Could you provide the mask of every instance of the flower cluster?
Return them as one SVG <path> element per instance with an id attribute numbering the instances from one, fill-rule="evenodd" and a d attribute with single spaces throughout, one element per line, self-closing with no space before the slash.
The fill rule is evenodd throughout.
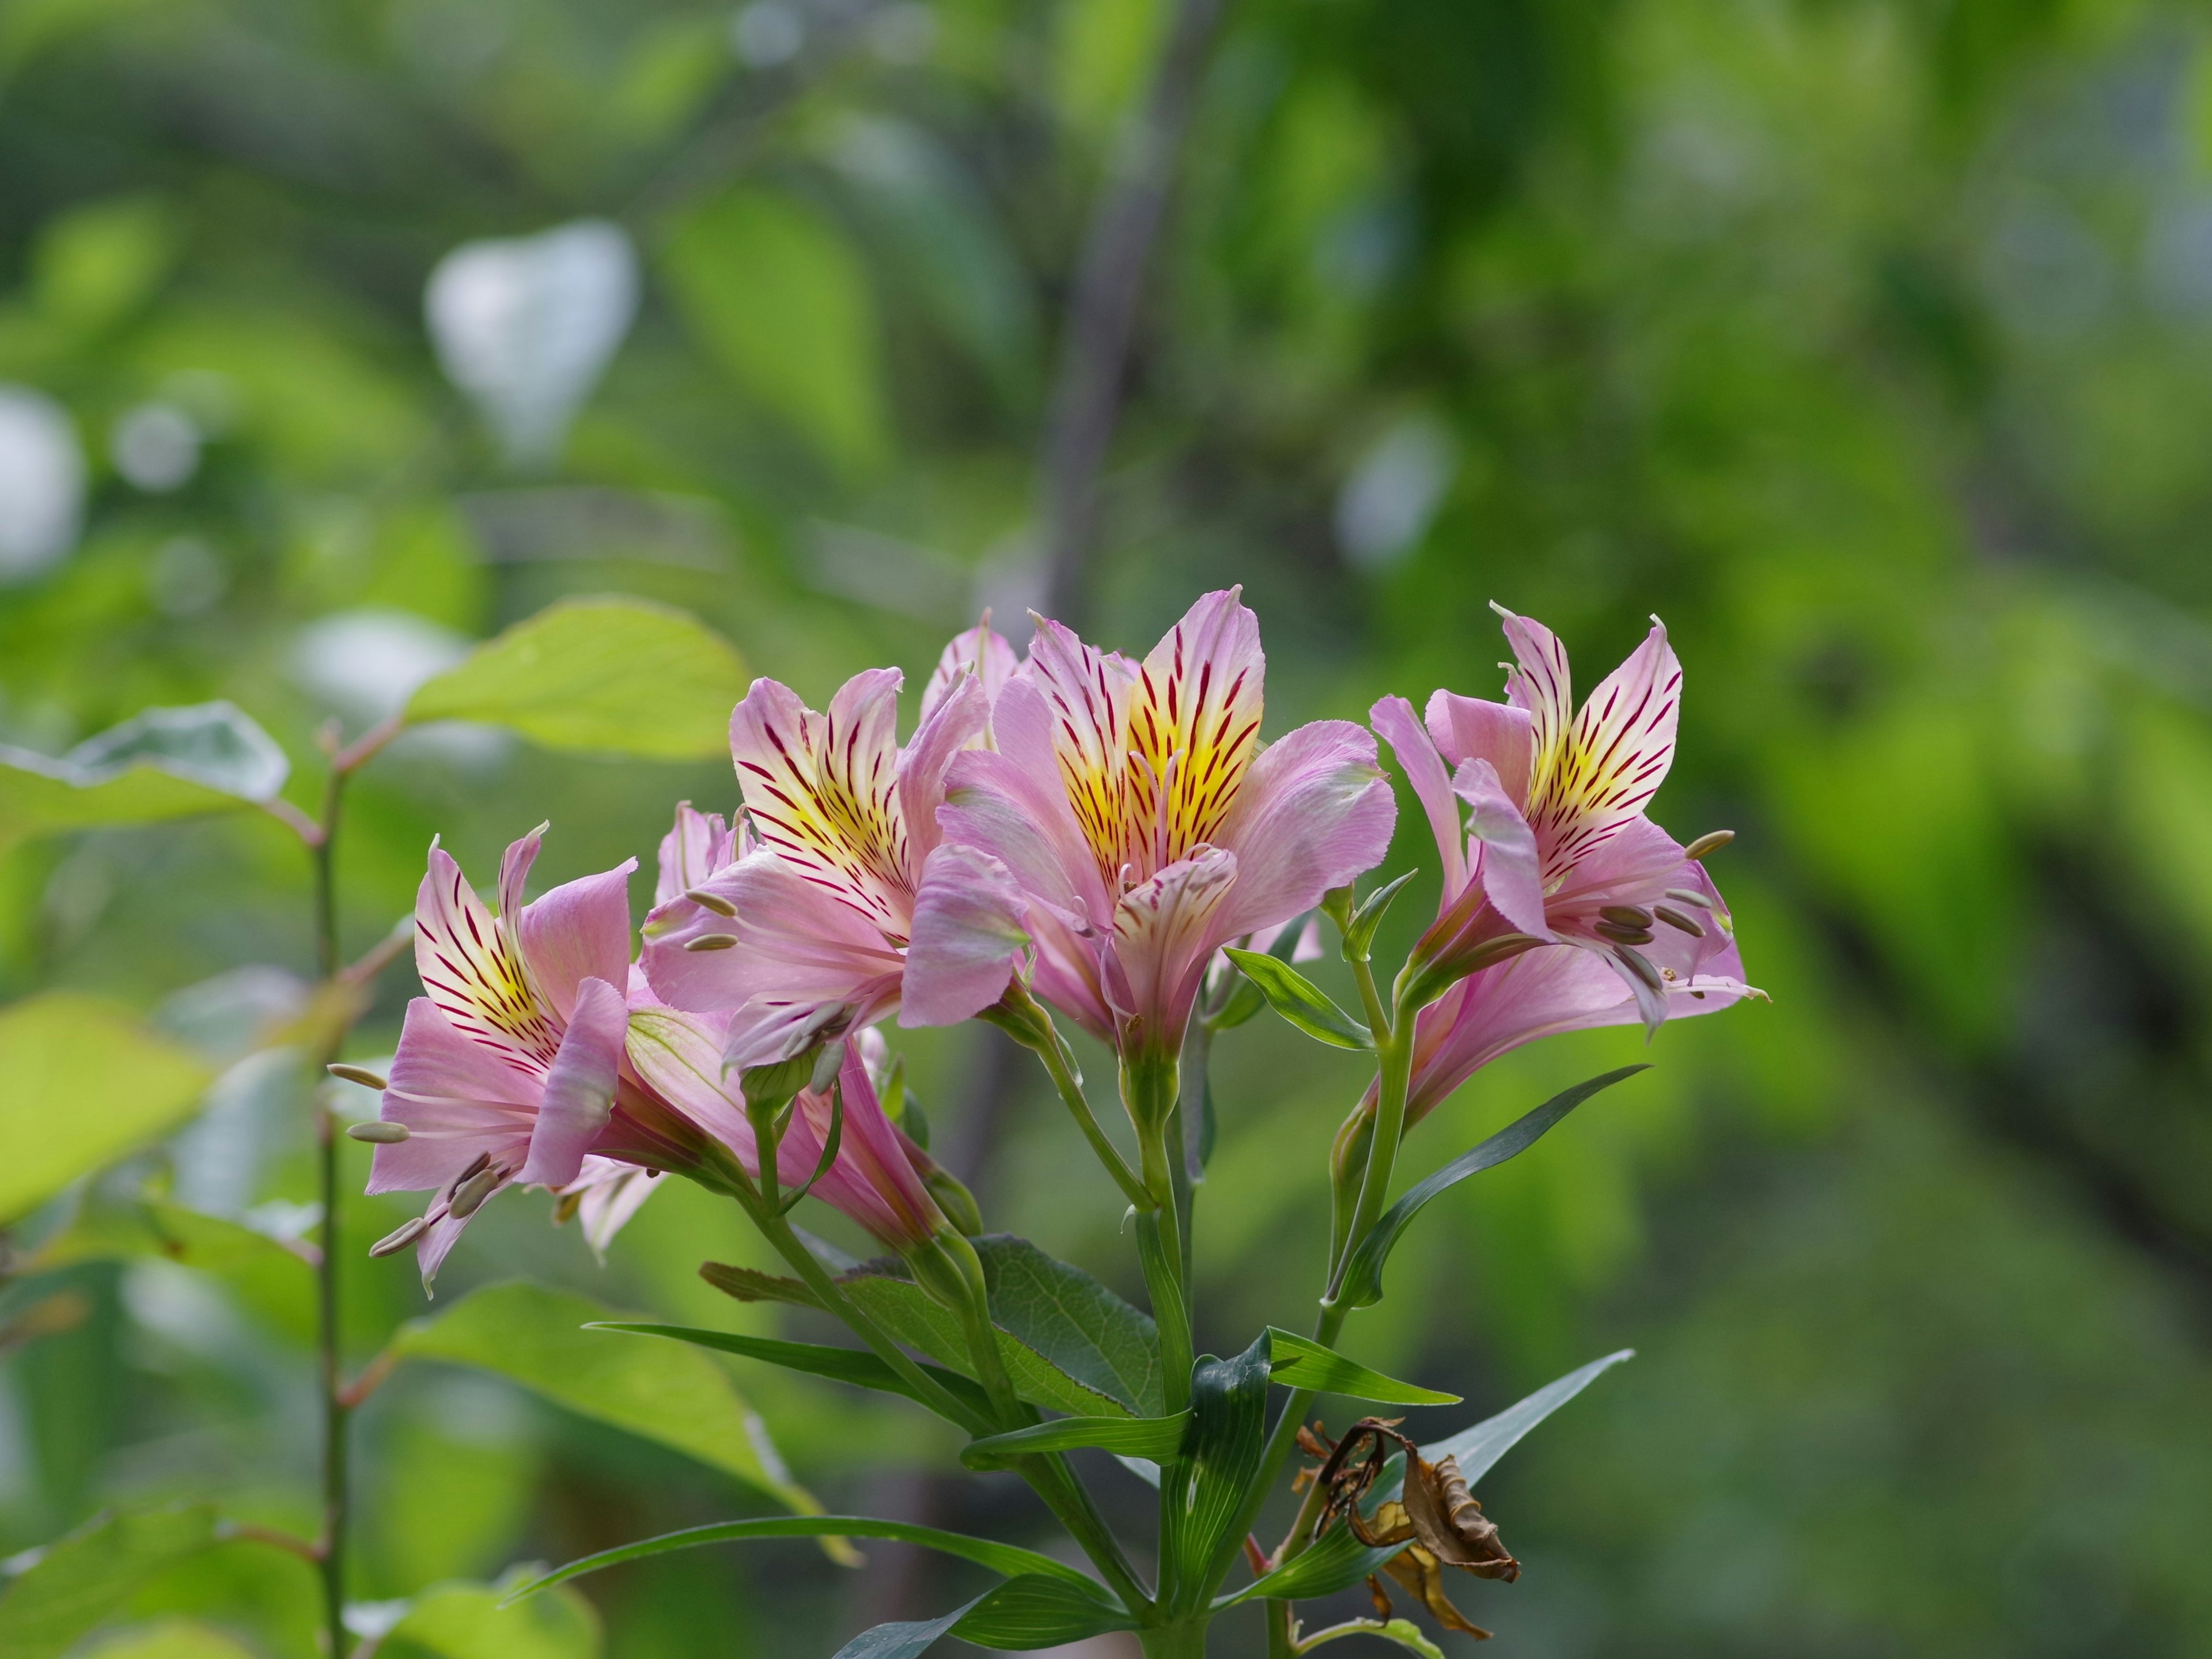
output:
<path id="1" fill-rule="evenodd" d="M 1747 995 L 1724 903 L 1698 859 L 1644 816 L 1672 756 L 1682 676 L 1661 628 L 1577 710 L 1558 640 L 1529 619 L 1504 615 L 1516 663 L 1502 703 L 1438 690 L 1420 719 L 1401 697 L 1376 703 L 1371 727 L 1321 720 L 1262 742 L 1265 666 L 1256 620 L 1233 590 L 1203 597 L 1140 662 L 1097 648 L 1042 619 L 1024 658 L 985 623 L 952 641 L 926 687 L 913 736 L 897 739 L 898 672 L 872 669 L 849 680 L 818 714 L 782 684 L 757 680 L 730 721 L 742 811 L 732 823 L 679 805 L 635 961 L 627 887 L 635 860 L 523 901 L 542 829 L 507 849 L 492 912 L 435 845 L 416 905 L 416 962 L 425 995 L 410 1005 L 383 1103 L 370 1190 L 433 1189 L 428 1210 L 375 1248 L 416 1246 L 427 1284 L 473 1213 L 510 1183 L 551 1188 L 601 1247 L 665 1171 L 688 1175 L 780 1214 L 799 1192 L 832 1204 L 890 1249 L 916 1258 L 975 1226 L 972 1204 L 884 1108 L 870 1060 L 878 1022 L 939 1026 L 981 1016 L 1049 1043 L 1050 1010 L 1114 1047 L 1140 1138 L 1176 1105 L 1175 1068 L 1197 1000 L 1227 945 L 1273 939 L 1384 859 L 1397 813 L 1376 738 L 1388 743 L 1435 833 L 1444 878 L 1439 909 L 1398 984 L 1398 1006 L 1414 1019 L 1404 1121 L 1414 1121 L 1492 1058 L 1545 1033 L 1714 1009 Z"/>

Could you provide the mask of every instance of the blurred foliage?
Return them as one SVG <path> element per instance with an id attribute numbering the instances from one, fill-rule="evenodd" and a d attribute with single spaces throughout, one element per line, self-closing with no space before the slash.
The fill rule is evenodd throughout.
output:
<path id="1" fill-rule="evenodd" d="M 1359 1359 L 1469 1396 L 1433 1433 L 1612 1347 L 1641 1350 L 1483 1487 L 1526 1573 L 1469 1607 L 1528 1654 L 2188 1655 L 2212 1640 L 2212 36 L 2195 10 L 2121 1 L 1243 0 L 1212 51 L 1145 301 L 1083 620 L 1109 642 L 1141 648 L 1202 587 L 1242 580 L 1272 645 L 1270 728 L 1438 685 L 1496 692 L 1494 598 L 1560 629 L 1589 682 L 1662 613 L 1688 670 L 1681 759 L 1656 811 L 1675 831 L 1741 830 L 1719 869 L 1766 1006 L 1666 1030 L 1652 1072 L 1593 1103 L 1529 1155 L 1437 1200 L 1351 1337 Z M 69 431 L 86 477 L 37 523 L 23 473 L 0 471 L 0 743 L 52 757 L 153 704 L 236 703 L 290 754 L 296 805 L 319 789 L 319 726 L 362 732 L 480 639 L 559 599 L 616 592 L 690 610 L 813 701 L 872 663 L 921 670 L 983 603 L 1008 622 L 1042 595 L 1035 461 L 1087 216 L 1126 146 L 1176 0 L 757 0 L 741 9 L 554 0 L 0 0 L 0 441 Z M 88 993 L 136 1007 L 222 1076 L 180 1135 L 18 1228 L 15 1249 L 68 1243 L 0 1293 L 0 1328 L 64 1292 L 71 1311 L 0 1357 L 0 1553 L 47 1542 L 113 1504 L 218 1498 L 227 1516 L 313 1529 L 306 1276 L 237 1238 L 296 1237 L 313 1176 L 297 1068 L 253 1043 L 297 1009 L 311 966 L 305 860 L 280 823 L 246 812 L 23 841 L 0 854 L 0 995 Z M 469 1581 L 766 1504 L 732 1477 L 482 1373 L 407 1365 L 361 1415 L 361 1596 L 431 1595 L 386 1650 L 465 1652 L 487 1615 Z M 349 945 L 366 950 L 407 908 L 434 832 L 473 870 L 545 817 L 547 884 L 651 851 L 678 796 L 726 809 L 730 776 L 688 736 L 651 762 L 550 752 L 499 729 L 446 726 L 406 736 L 362 775 L 338 853 Z M 1360 1086 L 1359 1064 L 1260 1019 L 1218 1044 L 1220 1146 L 1199 1206 L 1205 1330 L 1230 1352 L 1312 1294 L 1328 1133 Z M 795 1543 L 673 1557 L 586 1582 L 617 1659 L 822 1652 L 870 1620 L 953 1606 L 973 1574 L 878 1545 L 861 1578 Z M 448 1296 L 518 1274 L 682 1322 L 806 1334 L 809 1316 L 727 1301 L 693 1276 L 702 1259 L 767 1265 L 733 1211 L 670 1182 L 599 1264 L 532 1198 L 495 1204 L 447 1268 Z M 1005 1225 L 1135 1291 L 1119 1202 L 1030 1083 L 983 1146 L 961 1138 L 996 1051 L 968 1031 L 902 1038 L 926 1109 Z M 903 1407 L 734 1361 L 733 1378 L 823 1501 L 1035 1538 L 1043 1518 L 1006 1486 L 951 1480 L 951 1445 Z M 313 1589 L 296 1560 L 233 1540 L 145 1577 L 81 1652 L 193 1656 L 313 1652 Z M 1423 1174 L 1567 1083 L 1643 1056 L 1618 1032 L 1513 1055 L 1439 1111 L 1407 1154 Z M 353 1360 L 425 1309 L 410 1267 L 348 1262 Z M 547 1605 L 528 1652 L 585 1654 L 601 1639 L 584 1603 Z M 180 1239 L 130 1196 L 147 1184 L 233 1230 Z M 395 970 L 357 1047 L 389 1053 L 407 988 Z M 424 301 L 441 259 L 489 240 L 445 309 Z M 356 1200 L 356 1238 L 397 1224 L 398 1201 Z M 1383 936 L 1400 951 L 1425 902 L 1415 883 Z"/>

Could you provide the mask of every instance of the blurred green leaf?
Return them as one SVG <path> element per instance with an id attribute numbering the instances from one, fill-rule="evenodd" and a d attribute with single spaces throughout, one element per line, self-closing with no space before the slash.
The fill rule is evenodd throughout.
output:
<path id="1" fill-rule="evenodd" d="M 84 1651 L 83 1659 L 257 1659 L 252 1650 L 220 1632 L 199 1622 L 181 1619 L 167 1619 L 126 1631 L 96 1644 Z"/>
<path id="2" fill-rule="evenodd" d="M 742 387 L 783 417 L 842 467 L 865 471 L 881 464 L 890 449 L 874 301 L 860 263 L 844 236 L 817 214 L 786 197 L 753 187 L 740 187 L 692 210 L 678 222 L 663 253 L 663 273 L 690 328 Z"/>
<path id="3" fill-rule="evenodd" d="M 22 1215 L 69 1184 L 162 1133 L 188 1115 L 211 1079 L 210 1069 L 191 1052 L 146 1030 L 120 1007 L 73 992 L 51 992 L 0 1009 L 0 1222 Z"/>
<path id="4" fill-rule="evenodd" d="M 1381 1403 L 1418 1405 L 1446 1405 L 1461 1403 L 1462 1396 L 1425 1389 L 1384 1376 L 1305 1338 L 1271 1326 L 1271 1380 L 1279 1384 Z"/>
<path id="5" fill-rule="evenodd" d="M 41 228 L 32 258 L 32 286 L 40 313 L 70 329 L 89 331 L 118 321 L 140 306 L 167 275 L 181 247 L 180 228 L 175 213 L 156 197 L 134 196 L 87 203 L 56 216 Z M 7 34 L 22 27 L 11 15 Z"/>
<path id="6" fill-rule="evenodd" d="M 1086 1578 L 1078 1582 L 1061 1576 L 1030 1573 L 1011 1578 L 969 1606 L 950 1632 L 960 1639 L 992 1649 L 1021 1650 L 1063 1647 L 1105 1632 L 1135 1629 L 1134 1621 L 1103 1587 Z"/>
<path id="7" fill-rule="evenodd" d="M 1503 1164 L 1524 1151 L 1576 1108 L 1595 1094 L 1649 1067 L 1639 1064 L 1616 1069 L 1561 1092 L 1412 1188 L 1377 1220 L 1373 1229 L 1361 1240 L 1347 1262 L 1338 1296 L 1354 1308 L 1370 1306 L 1382 1299 L 1381 1272 L 1407 1226 L 1424 1206 L 1440 1194 L 1473 1175 Z"/>
<path id="8" fill-rule="evenodd" d="M 505 726 L 550 748 L 676 759 L 711 757 L 726 751 L 729 713 L 747 690 L 745 670 L 732 647 L 688 613 L 641 599 L 606 598 L 565 601 L 518 623 L 414 692 L 405 712 L 410 724 L 451 719 Z"/>
<path id="9" fill-rule="evenodd" d="M 228 702 L 219 702 L 191 707 L 149 709 L 54 758 L 0 744 L 0 848 L 30 836 L 99 825 L 150 822 L 252 806 L 273 799 L 289 775 L 289 760 L 258 724 Z"/>
<path id="10" fill-rule="evenodd" d="M 838 1650 L 832 1659 L 915 1659 L 950 1632 L 964 1617 L 981 1606 L 990 1592 L 951 1612 L 931 1620 L 891 1622 L 877 1626 L 853 1638 Z"/>
<path id="11" fill-rule="evenodd" d="M 1095 1589 L 1095 1583 L 1079 1569 L 1026 1548 L 918 1524 L 865 1516 L 818 1515 L 774 1517 L 708 1524 L 623 1546 L 582 1558 L 509 1592 L 515 1600 L 605 1568 L 672 1552 L 723 1542 L 832 1536 L 884 1539 L 912 1544 L 964 1559 L 1012 1577 L 1026 1575 L 1049 1577 Z"/>
<path id="12" fill-rule="evenodd" d="M 1447 1659 L 1443 1652 L 1412 1622 L 1401 1617 L 1382 1621 L 1356 1620 L 1315 1632 L 1293 1647 L 1292 1652 L 1300 1656 L 1346 1637 L 1366 1635 L 1393 1643 L 1426 1659 Z"/>
<path id="13" fill-rule="evenodd" d="M 1372 1049 L 1373 1036 L 1365 1025 L 1349 1015 L 1291 966 L 1269 954 L 1229 947 L 1224 952 L 1259 989 L 1279 1014 L 1295 1027 L 1326 1044 L 1348 1049 Z"/>
<path id="14" fill-rule="evenodd" d="M 440 1656 L 440 1659 L 596 1659 L 603 1646 L 600 1620 L 589 1601 L 569 1589 L 519 1603 L 507 1601 L 508 1587 L 449 1583 L 423 1592 L 387 1635 L 379 1652 L 398 1659 L 413 1648 Z"/>
<path id="15" fill-rule="evenodd" d="M 1103 1417 L 1069 1417 L 1005 1433 L 980 1437 L 962 1449 L 961 1462 L 972 1469 L 1004 1468 L 1007 1459 L 1024 1455 L 1083 1449 L 1104 1449 L 1116 1454 L 1164 1462 L 1178 1450 L 1190 1419 L 1188 1412 L 1155 1418 Z"/>
<path id="16" fill-rule="evenodd" d="M 1161 1594 L 1173 1608 L 1194 1609 L 1239 1541 L 1232 1525 L 1261 1460 L 1266 1431 L 1266 1408 L 1270 1373 L 1270 1334 L 1264 1331 L 1243 1353 L 1231 1359 L 1202 1357 L 1194 1367 L 1191 1392 L 1193 1427 L 1176 1460 L 1164 1468 L 1160 1553 Z"/>
<path id="17" fill-rule="evenodd" d="M 762 1423 L 720 1368 L 704 1356 L 684 1350 L 653 1350 L 616 1341 L 584 1327 L 609 1320 L 609 1310 L 584 1298 L 521 1281 L 476 1291 L 447 1310 L 404 1326 L 391 1345 L 397 1354 L 471 1365 L 503 1376 L 571 1410 L 681 1451 L 737 1478 L 801 1513 L 818 1513 L 819 1503 L 791 1479 Z"/>
<path id="18" fill-rule="evenodd" d="M 47 1548 L 0 1595 L 0 1652 L 10 1659 L 58 1659 L 83 1635 L 115 1613 L 137 1585 L 173 1562 L 210 1547 L 219 1540 L 215 1507 L 210 1504 L 185 1504 L 162 1508 L 100 1515 Z"/>
<path id="19" fill-rule="evenodd" d="M 1462 1476 L 1471 1483 L 1480 1480 L 1529 1431 L 1577 1395 L 1607 1370 L 1634 1357 L 1634 1351 L 1623 1349 L 1588 1364 L 1545 1386 L 1504 1411 L 1421 1449 L 1423 1456 L 1433 1463 L 1448 1455 L 1457 1459 Z"/>

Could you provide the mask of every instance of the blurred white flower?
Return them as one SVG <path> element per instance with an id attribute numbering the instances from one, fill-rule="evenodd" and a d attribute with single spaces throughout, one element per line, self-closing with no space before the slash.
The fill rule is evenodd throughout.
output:
<path id="1" fill-rule="evenodd" d="M 202 434 L 185 410 L 160 402 L 138 404 L 118 417 L 110 434 L 110 456 L 118 473 L 132 485 L 146 492 L 162 493 L 180 487 L 198 471 Z"/>
<path id="2" fill-rule="evenodd" d="M 758 0 L 737 12 L 732 24 L 732 47 L 741 61 L 756 69 L 771 68 L 789 62 L 805 47 L 805 27 L 802 14 L 783 0 Z"/>
<path id="3" fill-rule="evenodd" d="M 451 252 L 433 271 L 426 292 L 426 316 L 441 366 L 500 435 L 510 462 L 541 465 L 556 456 L 571 422 L 628 331 L 636 309 L 639 285 L 637 258 L 628 235 L 611 222 L 584 219 L 529 238 L 471 241 Z"/>
<path id="4" fill-rule="evenodd" d="M 1458 469 L 1458 454 L 1450 435 L 1432 418 L 1413 416 L 1392 426 L 1366 450 L 1341 488 L 1334 514 L 1339 545 L 1353 565 L 1370 569 L 1387 568 L 1407 556 L 1425 534 Z"/>
<path id="5" fill-rule="evenodd" d="M 21 385 L 0 384 L 0 583 L 27 579 L 63 560 L 74 548 L 81 530 L 87 478 L 86 464 L 74 426 L 64 409 L 45 394 Z"/>

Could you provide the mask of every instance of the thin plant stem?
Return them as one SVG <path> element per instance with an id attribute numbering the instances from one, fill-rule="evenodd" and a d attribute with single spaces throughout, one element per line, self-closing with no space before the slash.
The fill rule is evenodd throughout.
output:
<path id="1" fill-rule="evenodd" d="M 342 1370 L 339 1261 L 341 1255 L 339 1127 L 327 1087 L 317 1087 L 315 1112 L 322 1223 L 319 1258 L 316 1265 L 318 1369 L 323 1397 L 322 1474 L 323 1522 L 319 1547 L 326 1639 L 331 1659 L 344 1655 L 347 1633 L 343 1620 L 349 1498 L 349 1464 L 347 1430 L 351 1409 Z M 318 966 L 325 981 L 334 981 L 341 972 L 334 863 L 335 842 L 347 775 L 333 755 L 315 838 L 310 847 L 314 878 L 314 911 Z M 325 1062 L 335 1058 L 343 1030 L 332 1034 Z"/>

